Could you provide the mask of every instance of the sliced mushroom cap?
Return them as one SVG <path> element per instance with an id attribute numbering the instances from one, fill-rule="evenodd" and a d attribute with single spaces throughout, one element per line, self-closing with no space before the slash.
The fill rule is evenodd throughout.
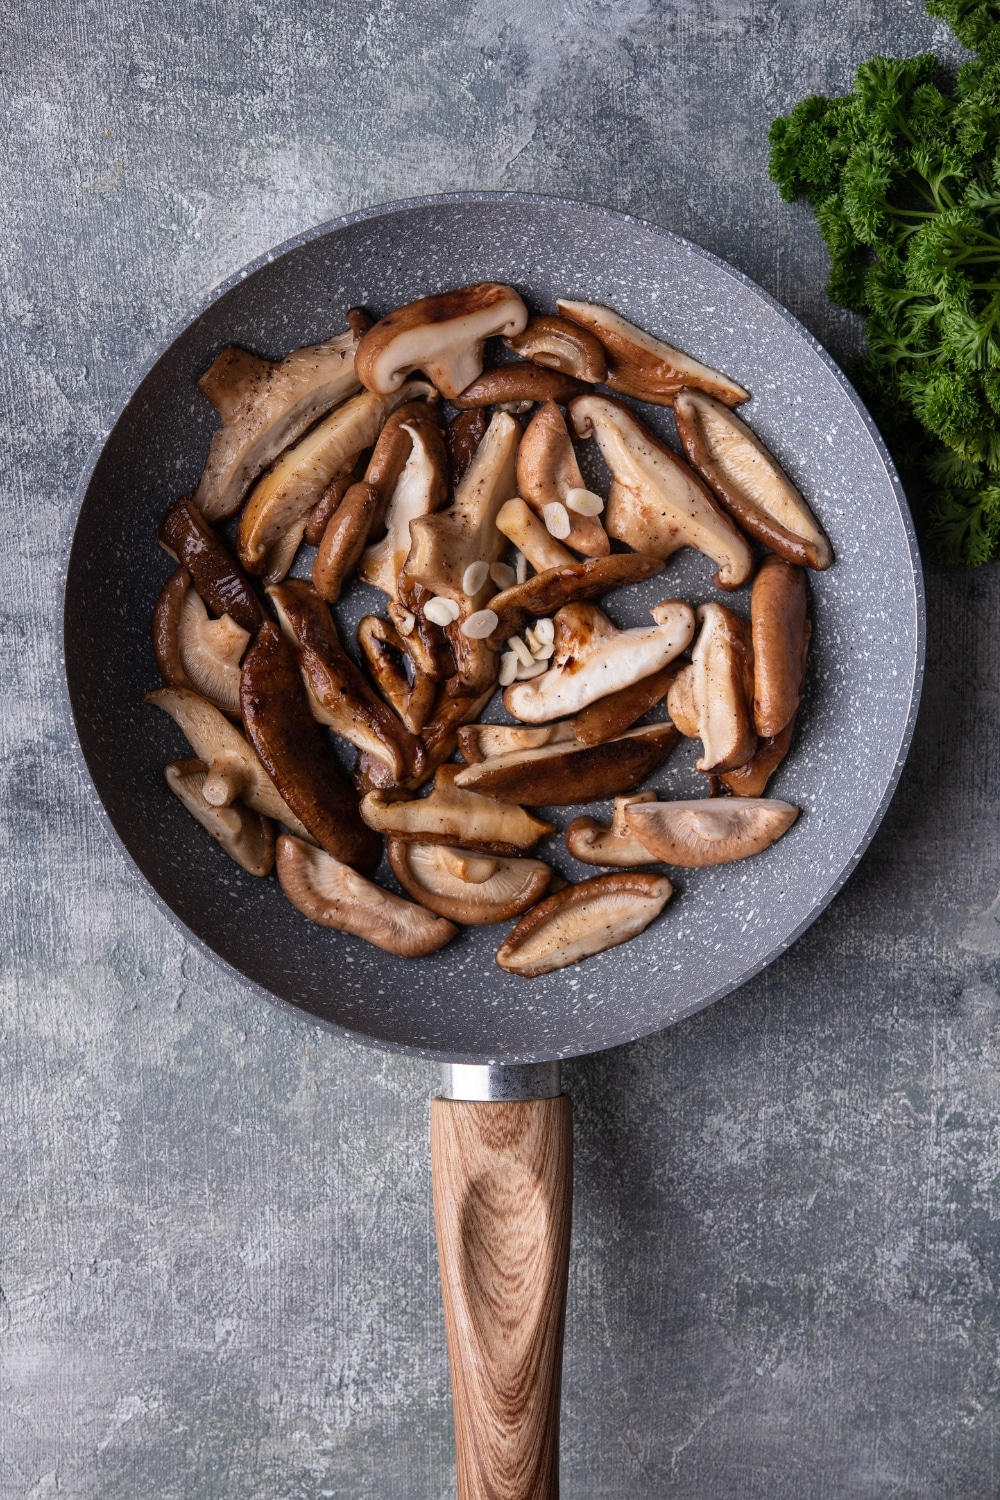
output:
<path id="1" fill-rule="evenodd" d="M 528 806 L 561 806 L 578 805 L 633 790 L 664 761 L 681 736 L 672 724 L 666 723 L 636 728 L 615 740 L 587 747 L 574 741 L 512 751 L 460 769 L 454 785 L 519 802 Z"/>
<path id="2" fill-rule="evenodd" d="M 397 580 L 410 551 L 410 522 L 416 517 L 436 513 L 448 499 L 448 467 L 442 419 L 436 406 L 421 402 L 408 404 L 391 415 L 379 439 L 366 479 L 385 495 L 384 515 L 375 519 L 385 525 L 385 536 L 366 548 L 358 564 L 358 576 L 365 582 L 381 589 L 391 597 L 395 597 Z M 402 461 L 395 477 L 384 488 L 373 479 L 372 471 L 387 433 Z"/>
<path id="3" fill-rule="evenodd" d="M 609 535 L 638 551 L 666 558 L 686 545 L 697 549 L 717 564 L 716 585 L 729 589 L 741 586 L 751 575 L 754 559 L 749 545 L 713 497 L 704 483 L 673 450 L 647 430 L 624 405 L 612 398 L 589 394 L 573 401 L 569 410 L 578 437 L 594 437 L 613 476 L 604 522 Z"/>
<path id="4" fill-rule="evenodd" d="M 689 666 L 681 670 L 668 691 L 668 712 L 682 734 L 702 739 L 703 755 L 695 762 L 698 770 L 709 774 L 732 770 L 746 763 L 755 752 L 757 739 L 752 716 L 753 687 L 753 650 L 748 623 L 723 606 L 710 602 L 698 608 L 699 633 Z"/>
<path id="5" fill-rule="evenodd" d="M 490 281 L 423 298 L 397 309 L 371 327 L 359 343 L 356 365 L 358 377 L 368 389 L 384 395 L 398 389 L 406 375 L 415 370 L 421 370 L 448 400 L 457 397 L 482 372 L 484 340 L 498 334 L 512 335 L 523 331 L 529 314 L 522 300 L 513 289 Z"/>
<path id="6" fill-rule="evenodd" d="M 672 405 L 677 392 L 684 387 L 696 387 L 707 391 L 732 407 L 749 399 L 749 393 L 723 373 L 705 365 L 629 323 L 610 308 L 589 303 L 560 300 L 556 303 L 560 313 L 593 333 L 604 347 L 608 362 L 607 385 L 623 394 L 657 405 Z"/>
<path id="7" fill-rule="evenodd" d="M 564 403 L 587 389 L 586 384 L 556 370 L 543 368 L 537 364 L 526 361 L 519 361 L 492 368 L 482 373 L 451 401 L 459 411 L 488 406 L 555 401 Z"/>
<path id="8" fill-rule="evenodd" d="M 206 463 L 193 501 L 210 522 L 233 515 L 256 477 L 290 444 L 296 441 L 318 418 L 351 395 L 361 384 L 355 374 L 356 335 L 350 331 L 322 343 L 295 350 L 279 362 L 252 361 L 254 357 L 233 360 L 234 350 L 224 350 L 199 383 L 223 417 L 223 426 L 213 435 Z"/>
<path id="9" fill-rule="evenodd" d="M 441 948 L 457 934 L 456 926 L 378 886 L 324 851 L 283 834 L 278 840 L 277 861 L 278 878 L 285 895 L 303 915 L 320 925 L 357 936 L 385 951 L 406 958 L 422 957 Z"/>
<path id="10" fill-rule="evenodd" d="M 360 670 L 344 650 L 328 607 L 308 582 L 301 580 L 289 580 L 268 590 L 284 633 L 295 653 L 314 717 L 360 749 L 384 761 L 389 775 L 383 785 L 399 782 L 422 769 L 424 754 L 422 742 L 407 730 L 391 708 L 376 695 Z"/>
<path id="11" fill-rule="evenodd" d="M 227 806 L 216 806 L 205 800 L 203 792 L 208 766 L 201 760 L 194 758 L 168 763 L 164 772 L 167 785 L 185 808 L 238 865 L 252 875 L 262 877 L 270 873 L 275 859 L 275 834 L 273 822 L 237 801 Z"/>
<path id="12" fill-rule="evenodd" d="M 657 801 L 657 795 L 655 791 L 614 798 L 612 821 L 607 827 L 591 816 L 585 816 L 572 820 L 565 832 L 565 843 L 570 854 L 580 862 L 594 865 L 627 868 L 645 865 L 653 862 L 649 851 L 627 828 L 625 818 L 626 809 L 633 805 Z"/>
<path id="13" fill-rule="evenodd" d="M 484 409 L 476 408 L 465 412 L 460 412 L 449 424 L 446 430 L 446 438 L 452 491 L 457 488 L 474 457 L 487 429 L 487 417 Z"/>
<path id="14" fill-rule="evenodd" d="M 607 374 L 607 360 L 601 341 L 579 324 L 562 317 L 546 314 L 533 317 L 522 334 L 504 340 L 505 345 L 526 359 L 546 368 L 560 371 L 577 379 L 591 384 L 605 381 Z"/>
<path id="15" fill-rule="evenodd" d="M 537 749 L 545 746 L 575 741 L 573 723 L 567 722 L 527 729 L 523 727 L 481 723 L 468 725 L 459 730 L 458 739 L 459 747 L 466 763 L 472 765 L 519 750 Z"/>
<path id="16" fill-rule="evenodd" d="M 760 738 L 755 752 L 750 761 L 733 771 L 725 773 L 719 778 L 728 791 L 739 797 L 762 797 L 771 776 L 786 756 L 791 743 L 795 722 L 794 717 L 775 737 Z"/>
<path id="17" fill-rule="evenodd" d="M 247 735 L 276 787 L 316 842 L 334 856 L 365 870 L 375 869 L 381 845 L 361 819 L 356 792 L 341 771 L 320 728 L 313 717 L 294 654 L 275 624 L 263 625 L 245 655 L 241 684 L 241 706 Z"/>
<path id="18" fill-rule="evenodd" d="M 328 485 L 310 514 L 305 526 L 303 538 L 308 545 L 318 547 L 331 518 L 342 502 L 352 485 L 363 479 L 367 461 L 367 450 L 364 450 L 353 466 L 337 475 Z"/>
<path id="19" fill-rule="evenodd" d="M 165 688 L 147 694 L 143 701 L 163 709 L 181 729 L 198 759 L 209 768 L 200 794 L 213 806 L 227 806 L 238 798 L 256 812 L 281 822 L 300 836 L 310 838 L 308 831 L 281 797 L 247 739 L 216 707 L 194 691 L 183 688 Z"/>
<path id="20" fill-rule="evenodd" d="M 467 691 L 454 677 L 440 687 L 431 718 L 421 732 L 427 754 L 427 768 L 425 776 L 442 765 L 456 750 L 458 732 L 462 727 L 477 719 L 492 697 L 493 685 L 480 694 Z M 458 771 L 457 765 L 450 770 Z"/>
<path id="21" fill-rule="evenodd" d="M 332 479 L 355 464 L 360 453 L 375 442 L 389 411 L 421 394 L 434 394 L 425 382 L 410 382 L 386 399 L 362 390 L 333 411 L 281 457 L 255 487 L 241 515 L 237 536 L 237 548 L 241 560 L 250 573 L 261 574 L 274 583 L 286 574 L 304 534 L 308 518 Z M 343 508 L 343 502 L 332 522 Z"/>
<path id="22" fill-rule="evenodd" d="M 456 765 L 442 765 L 437 772 L 434 788 L 429 796 L 409 801 L 396 800 L 381 791 L 372 791 L 362 801 L 362 814 L 369 826 L 381 833 L 408 841 L 425 841 L 507 855 L 519 855 L 555 831 L 553 826 L 530 815 L 520 806 L 456 787 L 455 778 L 462 768 Z"/>
<path id="23" fill-rule="evenodd" d="M 520 496 L 541 516 L 546 505 L 559 504 L 568 510 L 569 531 L 563 539 L 567 546 L 588 556 L 604 556 L 611 550 L 608 536 L 598 516 L 579 515 L 566 505 L 571 491 L 586 489 L 564 418 L 554 400 L 549 400 L 537 411 L 526 429 L 518 451 L 517 478 Z"/>
<path id="24" fill-rule="evenodd" d="M 532 680 L 516 682 L 505 690 L 504 705 L 513 716 L 527 723 L 540 723 L 574 714 L 600 698 L 616 692 L 646 676 L 661 670 L 685 649 L 694 635 L 695 612 L 683 601 L 665 601 L 654 609 L 655 626 L 621 631 L 593 604 L 572 604 L 558 611 L 555 617 L 555 649 L 550 670 Z"/>
<path id="25" fill-rule="evenodd" d="M 664 698 L 680 668 L 676 662 L 600 699 L 579 712 L 571 722 L 575 736 L 582 744 L 597 745 L 621 735 L 644 714 Z"/>
<path id="26" fill-rule="evenodd" d="M 175 610 L 175 591 L 167 592 L 179 572 L 187 579 L 185 568 L 178 568 L 166 585 L 156 605 L 153 622 L 154 647 L 158 655 L 168 644 L 169 631 L 174 624 L 174 638 L 169 644 L 169 657 L 180 665 L 181 675 L 162 676 L 175 687 L 191 687 L 231 717 L 240 718 L 240 659 L 250 642 L 250 633 L 226 614 L 220 619 L 210 619 L 199 594 L 188 582 Z M 159 616 L 164 602 L 169 619 Z"/>
<path id="27" fill-rule="evenodd" d="M 365 616 L 358 625 L 358 642 L 381 694 L 412 734 L 419 735 L 432 712 L 437 691 L 437 681 L 415 668 L 412 678 L 407 674 L 405 644 L 393 625 L 377 616 Z"/>
<path id="28" fill-rule="evenodd" d="M 498 531 L 518 548 L 530 565 L 540 573 L 572 564 L 576 561 L 572 553 L 550 534 L 543 523 L 522 498 L 515 497 L 508 500 L 498 511 L 495 524 Z"/>
<path id="29" fill-rule="evenodd" d="M 590 601 L 618 588 L 640 582 L 662 570 L 663 564 L 660 559 L 636 553 L 626 553 L 565 564 L 545 570 L 493 596 L 489 605 L 498 618 L 498 624 L 491 641 L 496 647 L 523 627 L 527 620 L 552 616 L 569 604 Z"/>
<path id="30" fill-rule="evenodd" d="M 193 685 L 188 677 L 181 660 L 178 639 L 181 616 L 185 599 L 191 587 L 190 576 L 184 568 L 178 567 L 166 580 L 155 603 L 151 619 L 151 638 L 157 665 L 164 682 L 170 686 L 193 689 Z"/>
<path id="31" fill-rule="evenodd" d="M 249 579 L 234 557 L 190 500 L 181 496 L 170 504 L 160 524 L 158 540 L 163 549 L 188 572 L 197 591 L 216 616 L 228 615 L 239 625 L 252 633 L 267 617 Z"/>
<path id="32" fill-rule="evenodd" d="M 523 917 L 498 950 L 496 958 L 499 967 L 527 978 L 567 967 L 637 936 L 658 916 L 672 894 L 671 882 L 664 876 L 624 871 L 592 878 L 566 888 L 542 901 Z"/>
<path id="33" fill-rule="evenodd" d="M 479 854 L 440 844 L 388 839 L 387 851 L 392 869 L 403 888 L 423 906 L 449 920 L 467 925 L 486 925 L 504 921 L 520 915 L 544 896 L 549 887 L 553 872 L 549 866 L 538 860 Z"/>
<path id="34" fill-rule="evenodd" d="M 803 570 L 772 554 L 765 558 L 754 581 L 751 600 L 751 618 L 754 658 L 754 718 L 757 732 L 761 737 L 772 738 L 780 733 L 795 716 L 804 689 L 806 656 L 811 629 L 807 616 L 807 590 Z"/>
<path id="35" fill-rule="evenodd" d="M 457 489 L 452 505 L 437 514 L 415 518 L 410 525 L 411 551 L 399 581 L 399 597 L 404 604 L 413 609 L 408 587 L 420 583 L 434 595 L 448 597 L 458 604 L 464 616 L 480 608 L 494 588 L 488 577 L 474 594 L 466 594 L 464 580 L 471 563 L 498 561 L 504 547 L 504 539 L 494 524 L 501 508 L 515 493 L 516 455 L 522 429 L 516 419 L 505 413 L 495 414 L 471 464 Z"/>
<path id="36" fill-rule="evenodd" d="M 797 819 L 799 809 L 787 803 L 771 799 L 721 797 L 630 806 L 625 811 L 625 826 L 649 851 L 653 858 L 683 868 L 705 867 L 731 862 L 761 852 L 779 839 Z"/>
<path id="37" fill-rule="evenodd" d="M 788 562 L 818 570 L 827 569 L 834 559 L 828 538 L 796 486 L 750 428 L 725 405 L 702 392 L 687 390 L 680 393 L 674 407 L 678 436 L 687 459 L 745 531 Z"/>

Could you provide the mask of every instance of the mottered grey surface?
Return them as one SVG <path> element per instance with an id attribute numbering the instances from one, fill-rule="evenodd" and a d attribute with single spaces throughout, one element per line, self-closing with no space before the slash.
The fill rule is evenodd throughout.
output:
<path id="1" fill-rule="evenodd" d="M 4 319 L 3 713 L 0 717 L 5 828 L 0 1213 L 0 1492 L 15 1497 L 309 1500 L 319 1495 L 437 1500 L 453 1491 L 448 1385 L 431 1223 L 426 1141 L 430 1066 L 346 1043 L 270 1006 L 191 947 L 163 917 L 108 843 L 74 767 L 59 710 L 56 599 L 70 496 L 91 444 L 141 365 L 190 306 L 246 261 L 314 222 L 392 197 L 462 188 L 514 188 L 586 198 L 650 218 L 721 253 L 791 308 L 840 360 L 857 347 L 858 327 L 823 298 L 824 259 L 807 213 L 784 206 L 766 179 L 766 123 L 809 89 L 839 90 L 869 54 L 948 45 L 916 4 L 843 5 L 835 23 L 807 4 L 415 6 L 179 5 L 160 7 L 40 4 L 7 21 Z M 567 1066 L 576 1112 L 576 1203 L 564 1387 L 563 1462 L 566 1494 L 696 1500 L 993 1497 L 1000 1487 L 997 1441 L 997 1072 L 1000 1061 L 1000 853 L 996 844 L 999 574 L 929 570 L 928 680 L 910 764 L 880 833 L 844 892 L 792 950 L 737 994 L 654 1038 Z"/>

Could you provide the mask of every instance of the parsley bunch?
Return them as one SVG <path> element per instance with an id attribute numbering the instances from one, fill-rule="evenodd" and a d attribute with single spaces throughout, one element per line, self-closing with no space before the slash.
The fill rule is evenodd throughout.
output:
<path id="1" fill-rule="evenodd" d="M 788 202 L 804 196 L 814 211 L 832 260 L 828 292 L 835 301 L 866 316 L 867 351 L 853 373 L 908 480 L 918 480 L 925 536 L 942 559 L 975 567 L 1000 555 L 1000 0 L 926 0 L 929 14 L 948 19 L 958 39 L 979 57 L 960 68 L 953 90 L 940 87 L 938 61 L 931 53 L 901 61 L 876 57 L 858 69 L 852 93 L 835 99 L 812 96 L 771 126 L 771 174 Z"/>

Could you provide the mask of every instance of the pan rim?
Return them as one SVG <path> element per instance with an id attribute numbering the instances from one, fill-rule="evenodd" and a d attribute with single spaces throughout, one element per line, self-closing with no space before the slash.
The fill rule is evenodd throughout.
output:
<path id="1" fill-rule="evenodd" d="M 223 970 L 286 1013 L 344 1039 L 381 1051 L 441 1062 L 517 1064 L 567 1059 L 630 1044 L 678 1022 L 649 1026 L 609 1043 L 510 1053 L 461 1053 L 391 1041 L 319 1016 L 273 992 L 228 961 L 188 926 L 154 887 L 116 829 L 96 788 L 77 728 L 67 672 L 66 645 L 67 582 L 80 513 L 101 456 L 116 427 L 144 381 L 177 340 L 222 297 L 263 268 L 304 245 L 359 223 L 423 208 L 485 202 L 536 204 L 594 212 L 624 226 L 635 226 L 696 254 L 728 275 L 786 323 L 820 359 L 854 409 L 873 444 L 897 506 L 912 567 L 915 638 L 909 706 L 891 776 L 869 822 L 850 856 L 823 896 L 782 943 L 680 1018 L 685 1020 L 741 988 L 789 949 L 838 895 L 867 850 L 896 791 L 912 742 L 923 688 L 926 642 L 926 596 L 919 548 L 905 492 L 887 448 L 866 406 L 836 361 L 799 319 L 737 267 L 686 237 L 640 217 L 604 205 L 559 195 L 502 190 L 470 190 L 415 196 L 368 206 L 323 222 L 286 239 L 222 280 L 177 321 L 133 374 L 98 431 L 79 475 L 61 542 L 58 585 L 62 599 L 58 640 L 60 709 L 68 732 L 71 755 L 100 823 L 129 870 L 176 929 Z"/>

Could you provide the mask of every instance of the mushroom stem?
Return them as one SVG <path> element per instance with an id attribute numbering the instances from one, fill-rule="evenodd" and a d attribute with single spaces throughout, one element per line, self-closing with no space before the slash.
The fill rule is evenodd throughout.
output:
<path id="1" fill-rule="evenodd" d="M 497 529 L 523 553 L 532 567 L 539 573 L 574 563 L 573 554 L 550 534 L 544 524 L 520 497 L 508 500 L 499 511 L 496 520 Z"/>

